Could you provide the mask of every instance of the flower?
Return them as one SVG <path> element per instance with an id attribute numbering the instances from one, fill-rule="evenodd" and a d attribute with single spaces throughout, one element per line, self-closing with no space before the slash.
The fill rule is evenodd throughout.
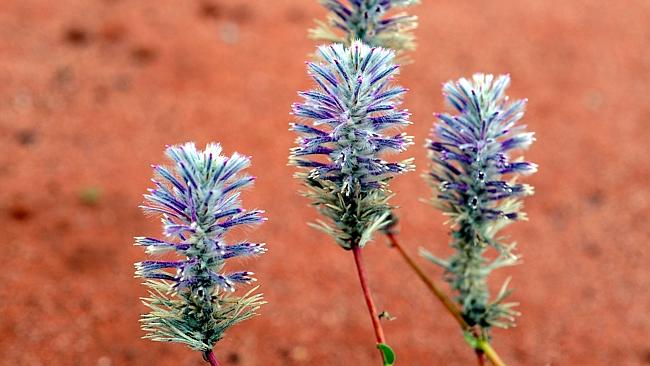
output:
<path id="1" fill-rule="evenodd" d="M 371 46 L 389 48 L 399 52 L 415 49 L 414 36 L 411 31 L 417 27 L 417 17 L 402 13 L 398 13 L 387 17 L 387 13 L 396 8 L 401 8 L 417 4 L 419 0 L 352 0 L 348 6 L 340 0 L 321 0 L 321 4 L 330 11 L 327 22 L 317 21 L 317 28 L 310 30 L 310 35 L 313 39 L 350 45 L 354 40 L 360 40 Z M 343 31 L 343 36 L 338 35 L 335 30 Z"/>
<path id="2" fill-rule="evenodd" d="M 471 325 L 508 327 L 514 320 L 513 303 L 502 303 L 509 293 L 506 282 L 495 300 L 490 303 L 486 279 L 493 269 L 515 264 L 519 258 L 513 253 L 514 245 L 503 244 L 496 235 L 500 229 L 517 220 L 525 219 L 520 198 L 534 193 L 531 186 L 517 182 L 517 176 L 532 174 L 537 171 L 537 165 L 519 158 L 512 160 L 511 153 L 528 148 L 534 140 L 534 134 L 525 131 L 525 126 L 516 124 L 523 117 L 526 100 L 510 101 L 505 92 L 510 82 L 509 76 L 495 76 L 487 74 L 475 74 L 471 80 L 463 78 L 455 82 L 447 82 L 443 88 L 446 99 L 456 111 L 456 115 L 442 113 L 436 115 L 440 122 L 433 128 L 431 140 L 426 143 L 433 163 L 429 176 L 437 193 L 433 201 L 434 205 L 450 217 L 453 228 L 452 246 L 457 252 L 448 260 L 441 260 L 426 252 L 422 253 L 428 258 L 446 269 L 447 279 L 458 294 L 458 301 L 462 306 L 464 318 Z M 491 262 L 482 255 L 489 246 L 497 250 L 498 256 Z"/>
<path id="3" fill-rule="evenodd" d="M 387 131 L 409 125 L 410 112 L 398 108 L 406 89 L 393 85 L 392 81 L 400 68 L 393 63 L 394 53 L 386 49 L 368 46 L 357 40 L 349 47 L 339 44 L 318 47 L 318 52 L 321 62 L 308 63 L 309 73 L 316 83 L 316 89 L 300 93 L 305 102 L 293 104 L 293 113 L 298 119 L 290 128 L 301 136 L 297 139 L 298 146 L 291 150 L 290 163 L 305 171 L 297 176 L 304 180 L 310 191 L 307 195 L 315 200 L 315 204 L 323 214 L 335 221 L 336 229 L 320 221 L 318 227 L 333 236 L 342 247 L 349 249 L 352 241 L 357 241 L 361 247 L 369 240 L 374 231 L 387 225 L 390 208 L 387 202 L 390 195 L 387 186 L 390 179 L 413 168 L 411 158 L 400 162 L 388 162 L 381 157 L 386 153 L 405 151 L 412 142 L 412 138 L 403 133 L 387 134 Z"/>
<path id="4" fill-rule="evenodd" d="M 152 181 L 155 186 L 145 197 L 146 204 L 140 207 L 147 213 L 161 215 L 165 239 L 135 237 L 135 245 L 146 247 L 147 254 L 156 255 L 174 252 L 183 259 L 171 260 L 149 260 L 136 263 L 136 277 L 145 278 L 151 296 L 142 300 L 151 311 L 142 317 L 142 328 L 149 333 L 144 337 L 157 341 L 170 341 L 184 343 L 196 350 L 209 351 L 220 338 L 228 327 L 253 316 L 263 302 L 260 294 L 252 295 L 252 290 L 240 298 L 232 294 L 238 286 L 254 282 L 253 273 L 248 271 L 224 272 L 225 260 L 237 257 L 249 257 L 263 254 L 266 250 L 264 243 L 243 242 L 229 243 L 224 236 L 236 227 L 258 224 L 265 220 L 260 210 L 247 211 L 242 208 L 239 199 L 242 189 L 251 185 L 255 178 L 240 172 L 250 165 L 249 158 L 236 153 L 228 157 L 221 155 L 222 148 L 217 144 L 208 144 L 204 151 L 199 151 L 193 143 L 167 147 L 166 154 L 174 163 L 173 167 L 153 166 L 156 176 Z"/>

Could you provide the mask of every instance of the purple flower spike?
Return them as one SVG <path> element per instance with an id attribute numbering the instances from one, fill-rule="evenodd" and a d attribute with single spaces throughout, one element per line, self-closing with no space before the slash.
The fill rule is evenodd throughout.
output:
<path id="1" fill-rule="evenodd" d="M 232 295 L 238 286 L 255 281 L 250 272 L 224 273 L 224 265 L 229 258 L 248 257 L 263 254 L 266 250 L 263 243 L 252 243 L 248 242 L 228 243 L 224 236 L 238 227 L 260 224 L 264 219 L 260 210 L 247 211 L 242 208 L 239 198 L 241 190 L 251 185 L 255 179 L 241 172 L 250 165 L 249 158 L 236 153 L 228 157 L 221 155 L 221 146 L 209 143 L 202 152 L 192 143 L 168 147 L 166 153 L 173 163 L 172 167 L 153 166 L 156 177 L 152 180 L 155 186 L 145 194 L 145 205 L 141 206 L 145 212 L 162 216 L 164 240 L 147 237 L 135 237 L 135 245 L 145 247 L 148 254 L 176 253 L 182 260 L 149 260 L 136 263 L 136 276 L 147 279 L 145 283 L 150 289 L 150 297 L 143 299 L 144 304 L 150 308 L 151 312 L 142 316 L 142 329 L 149 333 L 144 337 L 157 341 L 170 341 L 184 343 L 196 350 L 209 351 L 229 327 L 253 316 L 263 302 L 260 294 L 251 295 L 253 290 L 240 297 Z"/>
<path id="2" fill-rule="evenodd" d="M 518 256 L 513 254 L 514 246 L 502 243 L 498 231 L 512 222 L 527 218 L 521 210 L 521 197 L 533 194 L 533 188 L 526 184 L 516 183 L 516 178 L 521 175 L 529 175 L 537 171 L 537 165 L 519 158 L 513 159 L 510 155 L 528 148 L 534 141 L 534 134 L 525 131 L 525 126 L 517 124 L 524 114 L 525 100 L 510 101 L 504 94 L 510 82 L 510 77 L 475 74 L 471 80 L 466 79 L 445 83 L 443 93 L 456 114 L 437 114 L 438 122 L 433 128 L 431 140 L 427 144 L 432 165 L 429 176 L 436 191 L 434 205 L 449 216 L 453 225 L 452 246 L 457 252 L 449 260 L 442 260 L 423 250 L 423 255 L 435 263 L 444 267 L 447 273 L 446 279 L 458 293 L 457 299 L 462 309 L 465 320 L 472 326 L 479 326 L 487 331 L 491 326 L 507 327 L 512 325 L 517 312 L 512 309 L 513 303 L 503 303 L 504 298 L 510 293 L 506 283 L 494 300 L 490 302 L 486 279 L 491 270 L 517 263 Z M 497 251 L 496 259 L 491 261 L 483 256 L 486 249 L 491 247 Z"/>
<path id="3" fill-rule="evenodd" d="M 500 76 L 495 78 L 491 75 L 475 74 L 472 80 L 462 79 L 456 82 L 449 82 L 444 85 L 443 90 L 448 102 L 460 113 L 456 115 L 436 114 L 440 122 L 434 127 L 431 140 L 427 144 L 433 164 L 431 176 L 438 190 L 444 197 L 440 203 L 446 212 L 456 212 L 466 204 L 469 209 L 466 213 L 472 220 L 481 221 L 487 219 L 482 215 L 487 209 L 500 215 L 489 215 L 496 220 L 505 218 L 520 207 L 511 200 L 533 193 L 532 186 L 513 184 L 512 179 L 516 174 L 527 175 L 537 172 L 537 165 L 531 162 L 519 161 L 511 161 L 510 152 L 528 148 L 534 140 L 534 134 L 524 131 L 525 126 L 515 124 L 523 117 L 525 102 L 517 101 L 510 103 L 504 93 L 510 82 L 509 76 Z M 468 187 L 462 191 L 452 187 Z M 500 199 L 494 200 L 496 194 Z"/>
<path id="4" fill-rule="evenodd" d="M 311 189 L 307 196 L 313 199 L 320 212 L 332 220 L 334 226 L 321 222 L 315 226 L 329 234 L 345 249 L 350 249 L 353 242 L 361 247 L 372 238 L 372 233 L 391 224 L 388 183 L 391 179 L 413 169 L 412 158 L 395 163 L 384 160 L 388 154 L 403 152 L 412 144 L 412 137 L 397 131 L 410 124 L 408 110 L 400 109 L 401 99 L 406 89 L 393 84 L 394 77 L 398 74 L 399 68 L 394 62 L 394 52 L 386 49 L 370 47 L 357 40 L 350 47 L 339 44 L 320 46 L 317 53 L 321 62 L 308 64 L 308 70 L 315 83 L 314 89 L 300 94 L 304 101 L 293 105 L 293 114 L 297 119 L 290 128 L 298 134 L 297 145 L 291 150 L 290 163 L 302 171 L 296 175 Z"/>
<path id="5" fill-rule="evenodd" d="M 359 40 L 369 45 L 393 49 L 397 52 L 415 49 L 415 38 L 412 32 L 417 26 L 417 17 L 400 12 L 393 12 L 399 9 L 405 8 L 419 3 L 419 0 L 356 0 L 347 2 L 340 0 L 320 0 L 321 4 L 330 11 L 327 22 L 317 21 L 317 28 L 310 30 L 310 36 L 314 39 L 321 41 L 341 43 L 349 45 L 355 40 Z"/>
<path id="6" fill-rule="evenodd" d="M 388 130 L 410 125 L 409 112 L 398 108 L 406 89 L 391 84 L 391 77 L 397 74 L 398 68 L 393 62 L 394 54 L 390 50 L 369 47 L 360 42 L 355 42 L 349 49 L 340 44 L 319 47 L 318 54 L 325 63 L 319 64 L 309 63 L 309 68 L 318 88 L 300 93 L 305 102 L 293 104 L 293 114 L 301 120 L 291 125 L 292 129 L 302 136 L 298 139 L 298 146 L 291 150 L 291 163 L 297 166 L 311 168 L 309 177 L 335 182 L 348 196 L 357 184 L 363 192 L 380 186 L 392 176 L 413 169 L 410 160 L 399 163 L 388 163 L 379 156 L 385 153 L 405 151 L 412 143 L 412 138 L 404 133 L 385 135 Z M 326 156 L 331 163 L 323 163 L 317 156 Z M 301 122 L 311 122 L 311 126 Z"/>

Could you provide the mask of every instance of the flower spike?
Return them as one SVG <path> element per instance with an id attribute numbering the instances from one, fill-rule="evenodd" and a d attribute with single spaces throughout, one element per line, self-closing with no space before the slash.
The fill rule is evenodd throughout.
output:
<path id="1" fill-rule="evenodd" d="M 309 31 L 311 38 L 321 41 L 337 43 L 343 43 L 349 46 L 357 39 L 371 46 L 393 49 L 398 53 L 415 49 L 415 38 L 412 32 L 417 26 L 417 17 L 402 12 L 388 15 L 393 10 L 418 4 L 420 0 L 320 0 L 321 4 L 330 11 L 327 22 L 317 21 L 317 27 Z"/>
<path id="2" fill-rule="evenodd" d="M 390 162 L 383 159 L 385 154 L 405 151 L 412 142 L 412 138 L 403 133 L 393 131 L 410 124 L 408 110 L 400 109 L 401 97 L 407 90 L 392 83 L 400 68 L 394 64 L 394 53 L 389 50 L 365 45 L 357 40 L 349 47 L 339 44 L 321 46 L 317 53 L 321 62 L 308 63 L 308 70 L 316 85 L 314 89 L 299 94 L 305 101 L 293 105 L 293 113 L 298 119 L 290 128 L 299 134 L 296 147 L 291 150 L 290 163 L 298 167 L 303 172 L 297 174 L 309 188 L 308 197 L 312 198 L 319 211 L 334 222 L 334 227 L 321 221 L 316 226 L 334 237 L 339 245 L 346 249 L 351 249 L 351 241 L 356 241 L 361 247 L 369 241 L 375 231 L 388 225 L 390 212 L 388 182 L 395 176 L 413 169 L 412 158 L 399 162 Z"/>
<path id="3" fill-rule="evenodd" d="M 437 114 L 438 122 L 433 129 L 431 140 L 427 142 L 432 168 L 428 176 L 436 192 L 433 204 L 450 217 L 453 228 L 452 246 L 457 252 L 450 258 L 444 261 L 423 250 L 423 255 L 446 270 L 447 280 L 458 294 L 457 299 L 462 308 L 462 315 L 470 326 L 478 326 L 487 331 L 492 326 L 507 327 L 514 325 L 514 316 L 518 314 L 513 308 L 516 304 L 503 302 L 510 292 L 505 284 L 496 298 L 490 302 L 487 285 L 487 276 L 495 269 L 516 264 L 519 258 L 514 252 L 514 244 L 504 244 L 496 233 L 512 222 L 527 218 L 522 211 L 521 197 L 533 194 L 533 187 L 517 182 L 517 176 L 533 174 L 537 169 L 537 165 L 519 158 L 512 160 L 511 153 L 529 148 L 534 140 L 534 134 L 525 131 L 525 126 L 517 124 L 524 114 L 525 100 L 510 101 L 505 92 L 510 83 L 509 76 L 495 76 L 487 74 L 475 74 L 471 80 L 462 78 L 455 82 L 445 83 L 443 93 L 456 114 Z M 489 261 L 483 254 L 489 247 L 497 251 L 496 259 Z"/>
<path id="4" fill-rule="evenodd" d="M 226 234 L 236 227 L 259 224 L 265 220 L 259 210 L 245 211 L 239 202 L 240 190 L 251 185 L 254 178 L 241 172 L 250 165 L 249 158 L 236 153 L 228 157 L 221 155 L 221 147 L 217 144 L 208 144 L 202 152 L 192 143 L 167 147 L 166 154 L 174 164 L 170 167 L 153 166 L 156 177 L 152 180 L 155 186 L 145 196 L 145 204 L 141 207 L 145 212 L 161 216 L 165 238 L 135 237 L 135 245 L 144 247 L 149 255 L 169 254 L 176 253 L 177 260 L 147 260 L 135 264 L 136 276 L 146 280 L 144 284 L 149 288 L 149 296 L 141 300 L 151 311 L 141 317 L 142 329 L 148 333 L 144 337 L 155 341 L 183 343 L 213 358 L 212 349 L 229 327 L 252 317 L 264 302 L 260 294 L 253 294 L 254 289 L 239 297 L 233 294 L 238 287 L 255 281 L 251 272 L 239 271 L 229 273 L 223 270 L 227 259 L 238 257 L 249 257 L 263 254 L 267 251 L 263 243 L 242 242 L 230 243 L 225 239 Z"/>

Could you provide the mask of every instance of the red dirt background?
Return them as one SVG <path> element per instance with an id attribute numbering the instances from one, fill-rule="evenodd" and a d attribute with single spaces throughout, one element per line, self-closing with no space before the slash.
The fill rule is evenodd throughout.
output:
<path id="1" fill-rule="evenodd" d="M 245 193 L 245 206 L 266 208 L 270 222 L 247 235 L 267 242 L 270 251 L 263 257 L 235 265 L 256 271 L 268 302 L 261 316 L 233 328 L 215 350 L 223 365 L 378 365 L 378 355 L 350 253 L 338 249 L 329 238 L 305 226 L 315 217 L 285 162 L 294 137 L 288 130 L 290 104 L 299 99 L 295 92 L 311 86 L 303 63 L 315 46 L 305 33 L 324 12 L 313 0 L 244 1 L 2 0 L 0 4 L 0 254 L 0 365 L 202 365 L 201 356 L 182 346 L 142 341 L 137 318 L 145 310 L 138 300 L 146 291 L 133 276 L 133 263 L 146 255 L 131 243 L 134 235 L 159 235 L 158 220 L 147 219 L 137 207 L 152 175 L 148 164 L 162 162 L 166 143 L 221 141 L 228 154 L 236 150 L 253 156 L 252 173 L 259 176 L 255 189 Z M 514 82 L 509 95 L 530 100 L 526 121 L 539 139 L 527 156 L 540 165 L 540 172 L 529 179 L 538 193 L 525 201 L 531 221 L 514 225 L 509 232 L 518 242 L 526 264 L 499 272 L 493 286 L 511 274 L 522 314 L 515 329 L 494 332 L 494 345 L 509 365 L 650 365 L 650 272 L 648 268 L 650 153 L 647 146 L 650 139 L 650 2 L 643 0 L 521 0 L 517 1 L 427 0 L 411 11 L 421 17 L 415 63 L 404 67 L 400 82 L 411 89 L 404 103 L 413 113 L 414 125 L 407 130 L 418 142 L 407 154 L 415 157 L 421 173 L 427 164 L 422 146 L 433 121 L 432 112 L 442 110 L 441 82 L 475 72 L 510 73 Z M 388 340 L 398 354 L 398 365 L 472 365 L 475 361 L 455 324 L 381 237 L 364 251 L 378 306 L 398 318 L 384 325 Z M 412 255 L 421 245 L 443 256 L 450 253 L 442 215 L 419 201 L 431 193 L 417 172 L 394 181 L 402 222 L 400 238 Z M 418 259 L 432 276 L 440 280 L 440 270 Z"/>

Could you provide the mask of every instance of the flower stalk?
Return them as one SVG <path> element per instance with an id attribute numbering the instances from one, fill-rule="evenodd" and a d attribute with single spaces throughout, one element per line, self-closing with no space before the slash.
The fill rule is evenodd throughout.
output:
<path id="1" fill-rule="evenodd" d="M 397 240 L 396 236 L 393 232 L 389 231 L 386 234 L 391 246 L 397 250 L 405 261 L 417 275 L 425 284 L 430 291 L 443 305 L 447 311 L 458 323 L 464 331 L 471 330 L 471 328 L 464 319 L 459 309 L 454 303 L 424 272 L 417 264 L 407 253 Z"/>
<path id="2" fill-rule="evenodd" d="M 477 361 L 479 366 L 485 366 L 485 356 L 483 351 L 479 349 L 476 349 L 475 352 L 477 357 Z"/>
<path id="3" fill-rule="evenodd" d="M 386 343 L 383 329 L 379 318 L 377 309 L 372 298 L 371 291 L 369 287 L 367 277 L 360 247 L 353 243 L 352 250 L 364 298 L 370 315 L 377 343 L 379 344 Z"/>
<path id="4" fill-rule="evenodd" d="M 482 355 L 486 358 L 491 362 L 493 366 L 506 366 L 505 364 L 496 352 L 491 345 L 488 340 L 480 340 L 478 347 L 482 351 Z"/>

